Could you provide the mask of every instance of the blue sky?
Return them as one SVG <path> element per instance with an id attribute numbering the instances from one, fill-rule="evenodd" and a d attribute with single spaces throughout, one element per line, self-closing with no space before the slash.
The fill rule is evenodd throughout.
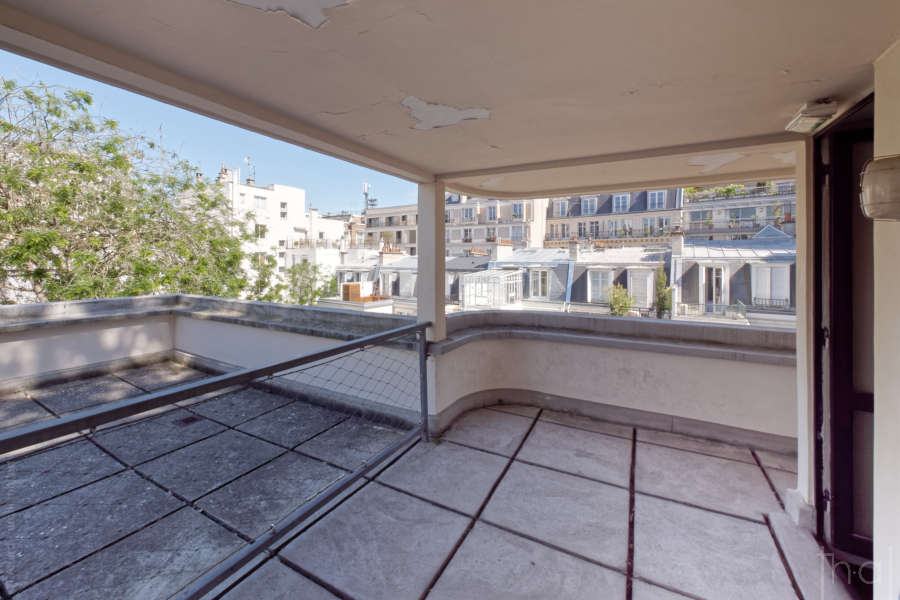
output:
<path id="1" fill-rule="evenodd" d="M 249 156 L 256 168 L 257 185 L 276 183 L 304 188 L 307 193 L 307 203 L 324 211 L 361 211 L 363 182 L 370 182 L 381 206 L 415 203 L 417 194 L 415 184 L 282 142 L 192 113 L 163 103 L 7 52 L 0 50 L 0 76 L 23 83 L 36 81 L 85 90 L 93 95 L 96 112 L 119 122 L 123 129 L 159 140 L 166 149 L 173 151 L 197 166 L 207 176 L 216 175 L 223 161 L 227 166 L 241 168 L 242 177 L 246 177 L 248 170 L 242 158 Z"/>

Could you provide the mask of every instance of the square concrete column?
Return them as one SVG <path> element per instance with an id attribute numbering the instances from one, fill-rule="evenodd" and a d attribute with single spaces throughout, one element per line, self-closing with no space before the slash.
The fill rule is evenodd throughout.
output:
<path id="1" fill-rule="evenodd" d="M 433 324 L 427 331 L 427 338 L 431 341 L 440 341 L 446 337 L 445 295 L 446 280 L 445 275 L 445 187 L 442 181 L 418 185 L 418 291 L 417 298 L 418 320 L 429 321 Z"/>

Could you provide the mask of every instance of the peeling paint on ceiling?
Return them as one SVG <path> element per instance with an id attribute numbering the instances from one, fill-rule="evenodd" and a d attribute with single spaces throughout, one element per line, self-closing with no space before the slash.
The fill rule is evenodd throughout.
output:
<path id="1" fill-rule="evenodd" d="M 503 175 L 496 175 L 498 176 L 493 176 L 486 179 L 482 181 L 478 186 L 482 188 L 488 187 L 492 187 L 500 184 L 505 178 Z"/>
<path id="2" fill-rule="evenodd" d="M 421 130 L 427 130 L 455 125 L 464 120 L 485 119 L 489 118 L 491 112 L 484 108 L 477 108 L 461 109 L 450 106 L 429 103 L 414 96 L 408 96 L 400 103 L 409 109 L 411 115 L 419 121 L 413 128 Z"/>
<path id="3" fill-rule="evenodd" d="M 282 12 L 296 19 L 313 28 L 318 28 L 328 20 L 323 9 L 349 5 L 350 0 L 229 0 L 232 2 L 261 10 L 267 12 Z"/>
<path id="4" fill-rule="evenodd" d="M 788 151 L 790 152 L 779 153 L 775 153 L 771 155 L 774 159 L 783 163 L 791 166 L 796 165 L 796 151 Z"/>
<path id="5" fill-rule="evenodd" d="M 736 161 L 744 157 L 744 154 L 736 152 L 725 152 L 725 153 L 696 156 L 690 158 L 688 164 L 692 166 L 699 166 L 701 173 L 710 173 L 726 165 Z"/>

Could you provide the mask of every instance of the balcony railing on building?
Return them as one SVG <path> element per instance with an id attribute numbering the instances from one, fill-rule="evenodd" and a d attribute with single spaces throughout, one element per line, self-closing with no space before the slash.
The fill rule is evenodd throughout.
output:
<path id="1" fill-rule="evenodd" d="M 786 184 L 771 185 L 748 188 L 731 188 L 729 187 L 708 189 L 690 192 L 685 190 L 684 195 L 684 199 L 689 202 L 706 202 L 744 198 L 756 198 L 769 196 L 796 195 L 796 184 L 792 183 Z"/>

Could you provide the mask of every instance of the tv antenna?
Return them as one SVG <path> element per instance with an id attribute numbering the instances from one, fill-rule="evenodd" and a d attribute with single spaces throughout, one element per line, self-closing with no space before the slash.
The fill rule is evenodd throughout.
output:
<path id="1" fill-rule="evenodd" d="M 245 156 L 242 161 L 248 165 L 249 173 L 249 178 L 255 181 L 256 177 L 255 165 L 253 165 L 250 156 Z"/>
<path id="2" fill-rule="evenodd" d="M 373 186 L 366 182 L 363 185 L 364 207 L 364 212 L 370 208 L 375 208 L 377 204 L 377 199 L 369 196 Z"/>

